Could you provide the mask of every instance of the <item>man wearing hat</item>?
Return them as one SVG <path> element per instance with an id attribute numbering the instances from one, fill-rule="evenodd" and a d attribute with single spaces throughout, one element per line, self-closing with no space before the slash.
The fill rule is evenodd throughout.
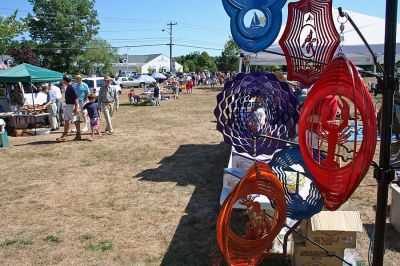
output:
<path id="1" fill-rule="evenodd" d="M 110 86 L 110 80 L 111 80 L 109 76 L 104 76 L 105 86 L 101 87 L 99 93 L 98 101 L 101 105 L 101 109 L 103 112 L 106 123 L 106 131 L 109 135 L 113 134 L 113 130 L 111 117 L 112 117 L 114 110 L 114 106 L 117 113 L 119 106 L 119 96 L 114 86 Z"/>
<path id="2" fill-rule="evenodd" d="M 53 131 L 58 130 L 57 111 L 57 103 L 56 105 L 57 99 L 56 95 L 53 91 L 49 90 L 49 86 L 47 84 L 42 87 L 42 92 L 46 94 L 47 96 L 47 100 L 43 107 L 46 108 L 46 109 L 49 114 L 49 118 L 52 129 L 50 130 Z"/>

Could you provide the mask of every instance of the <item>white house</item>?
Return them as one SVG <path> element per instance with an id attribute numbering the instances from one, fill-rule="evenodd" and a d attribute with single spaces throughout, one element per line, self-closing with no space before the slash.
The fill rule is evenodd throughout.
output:
<path id="1" fill-rule="evenodd" d="M 170 58 L 163 54 L 152 54 L 148 55 L 120 55 L 120 62 L 113 64 L 113 66 L 117 72 L 132 72 L 149 73 L 150 71 L 155 72 L 166 72 L 170 71 Z M 172 72 L 183 72 L 183 66 L 180 64 L 174 61 L 175 69 L 172 70 Z"/>

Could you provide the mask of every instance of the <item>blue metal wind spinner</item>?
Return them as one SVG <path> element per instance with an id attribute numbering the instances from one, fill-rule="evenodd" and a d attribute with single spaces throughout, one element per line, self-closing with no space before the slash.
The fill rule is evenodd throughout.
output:
<path id="1" fill-rule="evenodd" d="M 237 44 L 243 49 L 249 52 L 259 52 L 269 47 L 276 39 L 280 31 L 282 23 L 282 9 L 286 2 L 286 0 L 222 0 L 223 5 L 231 20 L 231 29 L 232 35 Z"/>
<path id="2" fill-rule="evenodd" d="M 289 147 L 291 148 L 286 148 L 275 154 L 273 159 L 269 164 L 274 172 L 282 183 L 285 191 L 287 206 L 287 217 L 296 220 L 308 219 L 319 212 L 323 209 L 324 203 L 313 179 L 309 171 L 306 166 L 299 148 L 295 147 Z"/>

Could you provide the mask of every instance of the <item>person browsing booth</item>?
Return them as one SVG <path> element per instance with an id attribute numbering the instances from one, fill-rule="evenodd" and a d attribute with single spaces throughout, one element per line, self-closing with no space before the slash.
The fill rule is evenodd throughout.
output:
<path id="1" fill-rule="evenodd" d="M 45 104 L 43 104 L 43 107 L 46 108 L 46 109 L 49 114 L 49 118 L 51 126 L 51 131 L 55 131 L 59 129 L 57 118 L 57 97 L 55 93 L 53 91 L 49 90 L 49 86 L 48 85 L 44 85 L 42 88 L 42 92 L 46 94 L 47 96 L 47 100 Z"/>

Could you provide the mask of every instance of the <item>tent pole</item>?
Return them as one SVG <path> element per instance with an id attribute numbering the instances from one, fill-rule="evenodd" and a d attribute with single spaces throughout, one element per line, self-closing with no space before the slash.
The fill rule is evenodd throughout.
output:
<path id="1" fill-rule="evenodd" d="M 394 93 L 396 84 L 395 71 L 396 36 L 397 30 L 397 18 L 398 0 L 386 0 L 386 23 L 384 61 L 384 68 L 385 72 L 384 79 L 385 86 L 384 88 L 382 108 L 383 108 L 382 119 L 382 130 L 380 152 L 380 167 L 374 172 L 378 181 L 377 205 L 375 227 L 375 234 L 373 260 L 373 266 L 379 266 L 383 265 L 384 259 L 384 251 L 386 219 L 388 200 L 388 189 L 393 177 L 393 170 L 391 166 L 390 152 L 392 129 L 393 123 L 392 118 L 394 102 Z"/>
<path id="2" fill-rule="evenodd" d="M 36 111 L 35 106 L 34 95 L 32 82 L 30 82 L 31 93 L 32 95 L 32 100 L 34 112 Z"/>

